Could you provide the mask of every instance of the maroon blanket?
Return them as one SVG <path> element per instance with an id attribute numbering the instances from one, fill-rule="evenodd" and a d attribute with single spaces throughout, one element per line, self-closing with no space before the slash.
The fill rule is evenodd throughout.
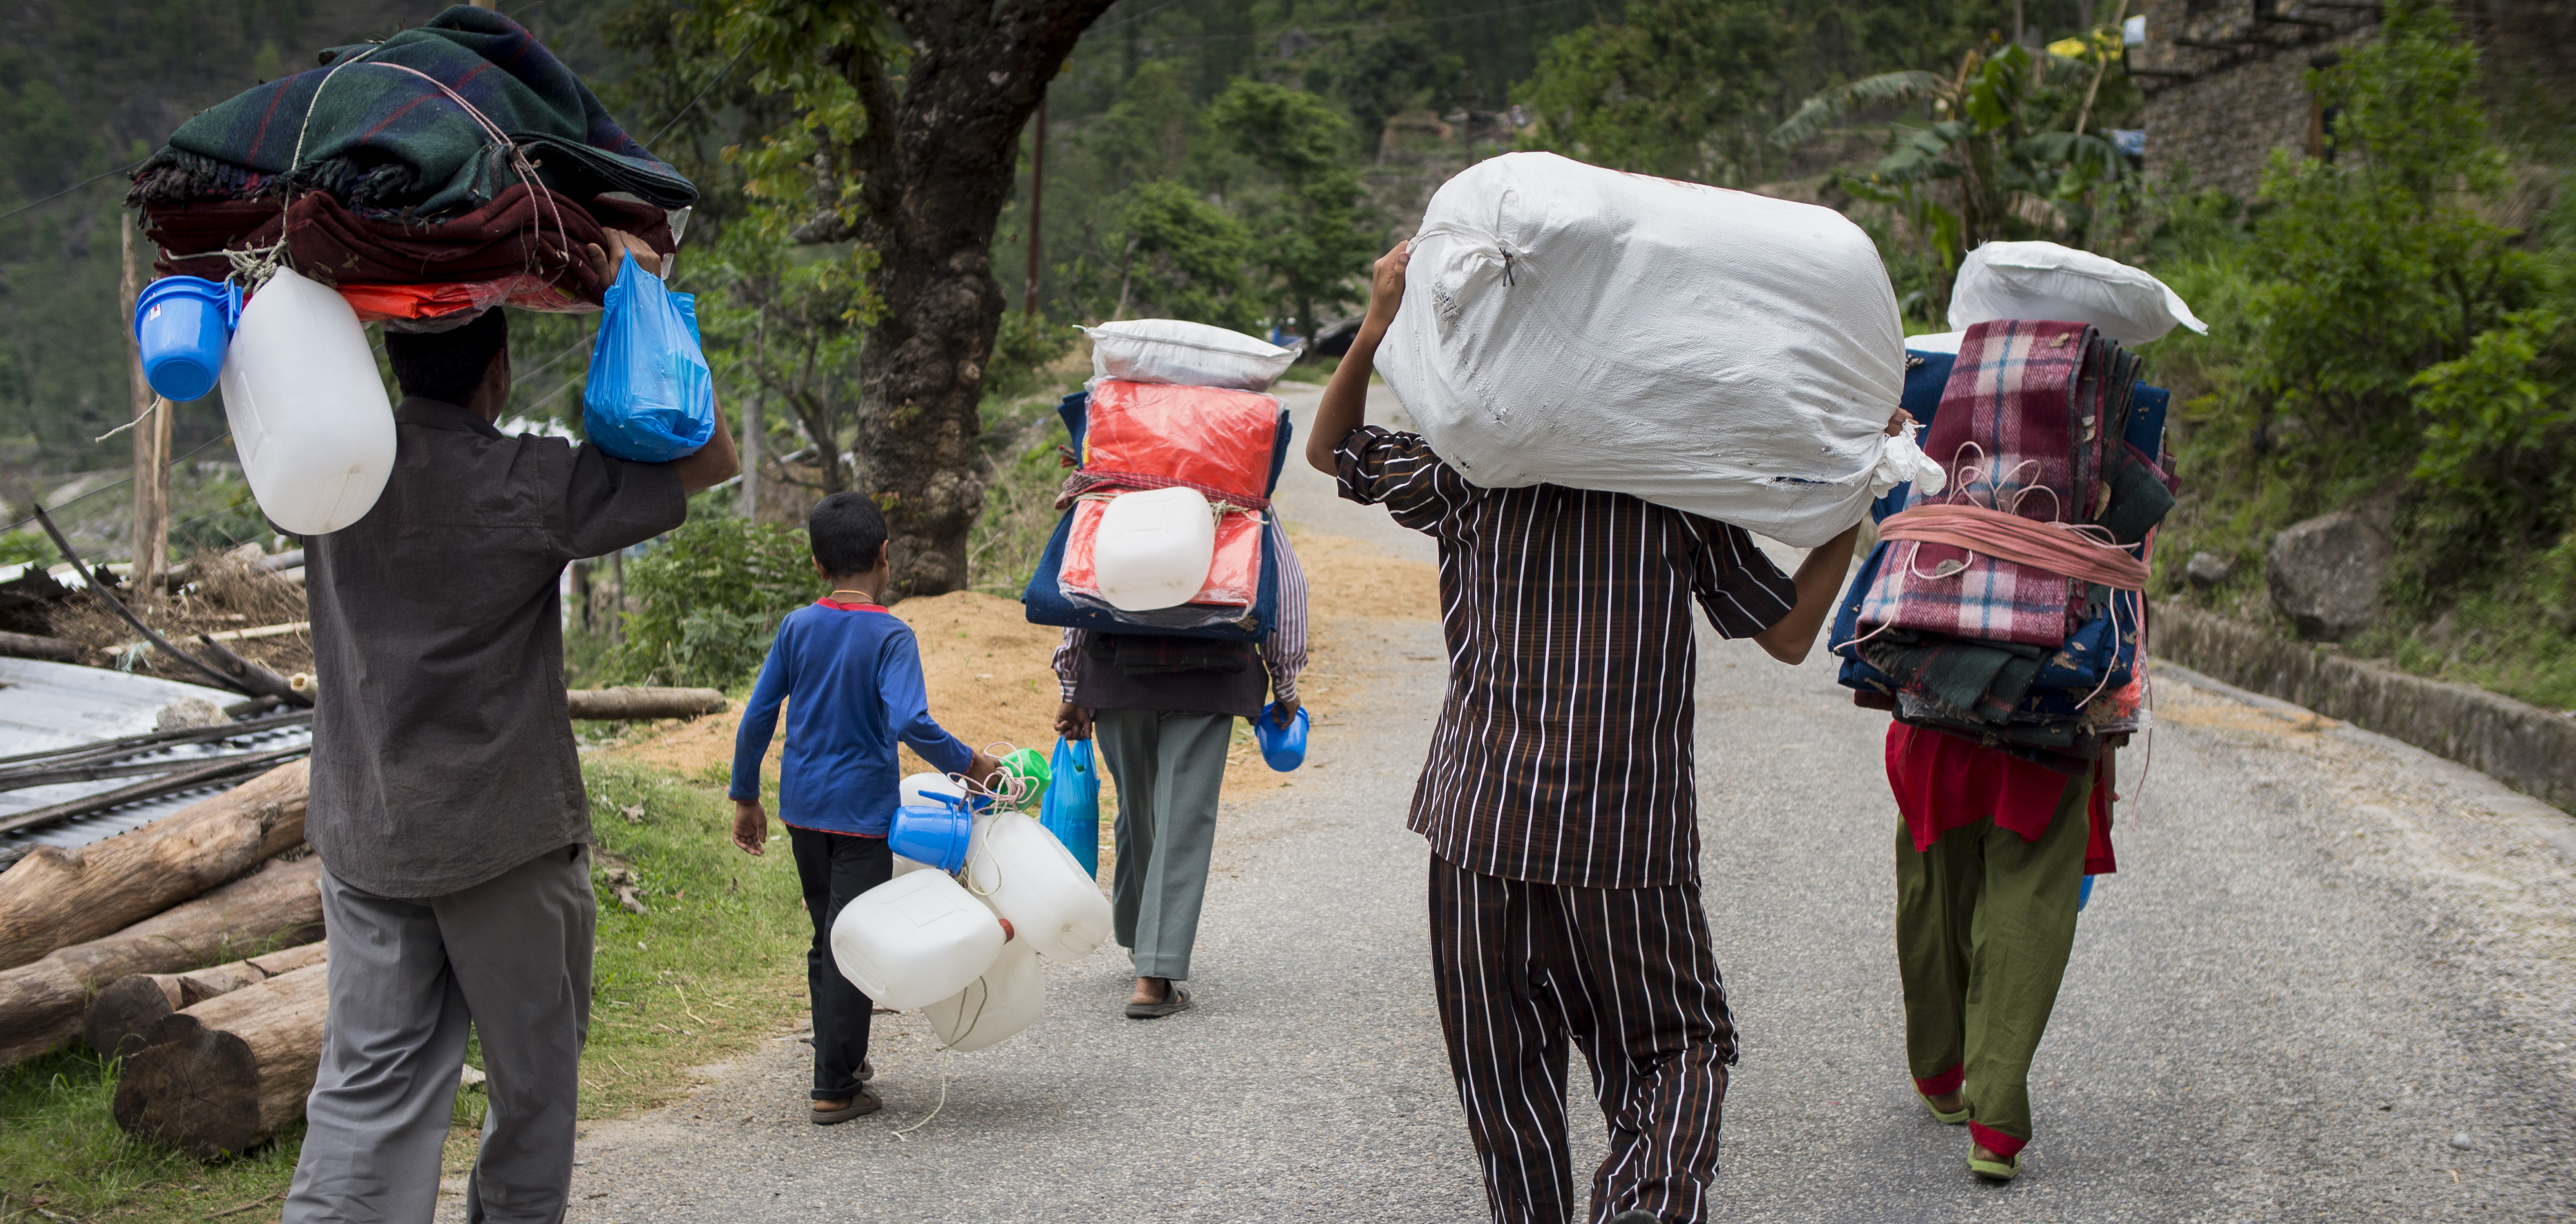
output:
<path id="1" fill-rule="evenodd" d="M 511 186 L 482 207 L 442 222 L 422 224 L 362 217 L 325 192 L 302 194 L 283 210 L 278 197 L 146 207 L 147 236 L 165 252 L 155 266 L 160 272 L 222 280 L 233 270 L 223 251 L 268 247 L 287 234 L 287 262 L 301 274 L 324 283 L 361 282 L 412 284 L 485 281 L 522 272 L 542 277 L 576 297 L 597 304 L 606 288 L 589 264 L 586 246 L 606 243 L 601 217 L 666 255 L 676 249 L 662 208 L 604 195 L 585 206 L 551 191 L 534 192 L 522 183 Z"/>

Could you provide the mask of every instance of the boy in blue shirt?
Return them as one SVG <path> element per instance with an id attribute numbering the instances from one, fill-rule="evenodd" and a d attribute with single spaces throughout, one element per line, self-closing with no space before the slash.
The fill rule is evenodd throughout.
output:
<path id="1" fill-rule="evenodd" d="M 838 971 L 828 943 L 832 924 L 851 899 L 891 878 L 890 821 L 899 801 L 898 739 L 941 772 L 989 781 L 999 762 L 957 740 L 929 715 L 917 643 L 911 630 L 878 602 L 891 577 L 887 527 L 878 509 L 860 493 L 837 493 L 822 500 L 809 517 L 809 540 L 817 569 L 835 588 L 824 598 L 783 618 L 740 723 L 729 795 L 735 802 L 734 843 L 748 854 L 763 855 L 768 830 L 760 798 L 760 767 L 786 700 L 789 731 L 783 755 L 779 818 L 787 826 L 814 935 L 807 959 L 815 1064 L 810 1121 L 825 1126 L 876 1111 L 882 1102 L 861 1082 L 874 1074 L 867 1057 L 873 1001 Z"/>

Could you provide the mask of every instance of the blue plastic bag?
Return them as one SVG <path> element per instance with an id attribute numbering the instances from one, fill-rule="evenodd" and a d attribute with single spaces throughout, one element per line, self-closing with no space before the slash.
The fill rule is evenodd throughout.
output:
<path id="1" fill-rule="evenodd" d="M 584 395 L 583 429 L 589 441 L 614 458 L 640 462 L 668 462 L 696 452 L 713 437 L 715 408 L 711 375 L 698 339 L 692 298 L 671 293 L 660 278 L 639 268 L 631 252 L 625 253 L 618 278 L 606 293 L 604 313 L 594 344 Z"/>
<path id="2" fill-rule="evenodd" d="M 1096 876 L 1099 869 L 1099 782 L 1092 741 L 1059 739 L 1051 763 L 1052 779 L 1043 799 L 1041 823 L 1067 847 L 1086 872 Z"/>

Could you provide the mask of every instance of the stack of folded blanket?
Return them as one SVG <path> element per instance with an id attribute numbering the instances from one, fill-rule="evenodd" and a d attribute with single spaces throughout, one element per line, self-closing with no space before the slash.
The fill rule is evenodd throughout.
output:
<path id="1" fill-rule="evenodd" d="M 1928 424 L 1923 450 L 1948 471 L 1948 486 L 1935 498 L 1901 486 L 1875 507 L 1882 534 L 1838 608 L 1830 647 L 1844 659 L 1840 678 L 1861 704 L 1893 710 L 1900 721 L 1945 730 L 2068 773 L 2081 772 L 2145 720 L 2145 580 L 2154 529 L 2175 502 L 2163 445 L 2166 394 L 2136 384 L 2138 358 L 2082 323 L 2002 320 L 1970 327 L 1955 356 L 1909 353 L 1907 409 Z"/>
<path id="2" fill-rule="evenodd" d="M 330 49 L 315 69 L 260 85 L 191 118 L 135 175 L 127 203 L 143 211 L 164 272 L 222 279 L 233 271 L 233 253 L 258 252 L 327 284 L 438 287 L 428 294 L 374 294 L 379 312 L 437 313 L 460 301 L 500 301 L 543 309 L 596 310 L 605 287 L 585 255 L 607 227 L 626 230 L 666 254 L 676 246 L 669 212 L 694 204 L 696 189 L 619 127 L 587 86 L 522 27 L 493 11 L 460 5 L 382 42 Z"/>

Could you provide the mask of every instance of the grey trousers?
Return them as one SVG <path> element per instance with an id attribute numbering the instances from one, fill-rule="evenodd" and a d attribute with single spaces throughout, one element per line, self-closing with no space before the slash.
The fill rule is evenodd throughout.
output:
<path id="1" fill-rule="evenodd" d="M 1234 718 L 1228 714 L 1103 708 L 1095 713 L 1095 732 L 1116 787 L 1118 807 L 1113 836 L 1116 859 L 1113 877 L 1114 931 L 1120 945 L 1132 949 L 1138 976 L 1186 980 L 1205 892 L 1221 788 Z"/>
<path id="2" fill-rule="evenodd" d="M 307 1103 L 307 1129 L 282 1224 L 428 1224 L 436 1209 L 441 1160 L 471 1022 L 484 1056 L 489 1104 L 477 1160 L 464 1192 L 469 1221 L 551 1224 L 565 1215 L 574 1149 L 579 1063 L 586 1035 L 596 911 L 586 846 L 550 851 L 477 886 L 427 899 L 396 899 L 365 892 L 323 871 L 321 887 L 329 950 L 329 1010 L 318 1077 Z"/>

